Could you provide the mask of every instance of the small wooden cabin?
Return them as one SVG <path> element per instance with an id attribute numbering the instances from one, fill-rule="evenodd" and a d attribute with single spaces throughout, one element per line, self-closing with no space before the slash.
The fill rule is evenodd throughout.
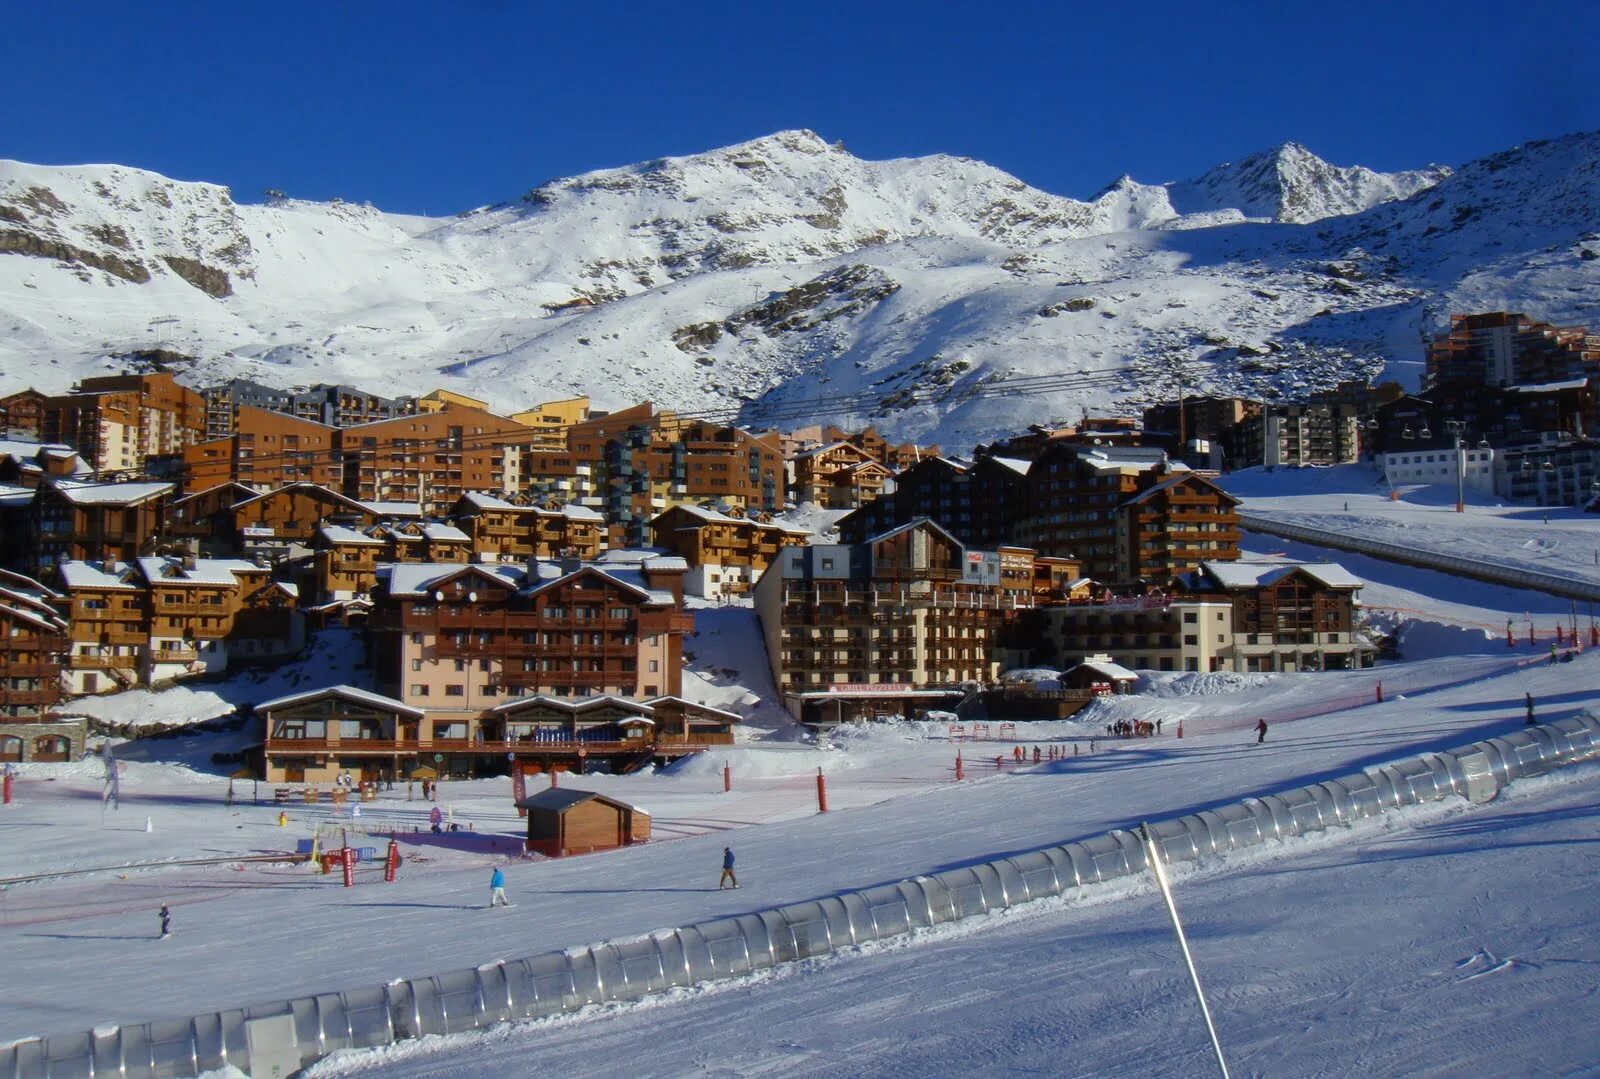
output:
<path id="1" fill-rule="evenodd" d="M 628 804 L 593 792 L 566 788 L 551 788 L 517 802 L 517 808 L 526 810 L 528 826 L 526 845 L 528 851 L 555 857 L 610 849 L 647 841 L 650 837 L 650 818 L 646 812 Z"/>

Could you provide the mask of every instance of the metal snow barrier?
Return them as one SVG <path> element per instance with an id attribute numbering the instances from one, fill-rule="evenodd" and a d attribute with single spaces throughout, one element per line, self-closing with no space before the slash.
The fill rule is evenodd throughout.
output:
<path id="1" fill-rule="evenodd" d="M 254 1075 L 286 1074 L 339 1049 L 366 1049 L 420 1036 L 482 1029 L 510 1019 L 544 1018 L 602 1002 L 634 1000 L 674 987 L 731 978 L 1037 900 L 1072 893 L 1086 886 L 1142 874 L 1145 850 L 1135 834 L 1120 829 L 1082 840 L 886 884 L 638 936 L 370 987 L 169 1020 L 17 1041 L 0 1047 L 0 1079 L 74 1079 L 108 1075 L 137 1079 L 174 1079 L 231 1065 Z M 1151 838 L 1168 862 L 1193 861 L 1356 822 L 1391 810 L 1455 797 L 1484 802 L 1512 782 L 1600 754 L 1600 720 L 1582 715 L 1488 739 L 1458 749 L 1385 763 L 1356 773 L 1152 823 Z"/>

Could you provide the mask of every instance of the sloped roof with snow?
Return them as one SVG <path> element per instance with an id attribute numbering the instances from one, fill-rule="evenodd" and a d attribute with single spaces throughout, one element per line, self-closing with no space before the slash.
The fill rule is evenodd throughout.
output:
<path id="1" fill-rule="evenodd" d="M 319 528 L 319 535 L 328 542 L 334 544 L 361 544 L 382 546 L 385 542 L 381 537 L 371 536 L 357 530 L 342 526 L 325 524 Z"/>
<path id="2" fill-rule="evenodd" d="M 51 483 L 52 487 L 72 503 L 79 505 L 133 505 L 145 502 L 173 491 L 174 485 L 170 483 L 119 483 L 87 484 L 64 480 L 56 480 Z"/>
<path id="3" fill-rule="evenodd" d="M 272 699 L 254 706 L 255 712 L 264 712 L 330 696 L 368 705 L 419 718 L 426 714 L 423 709 L 415 708 L 395 699 L 370 691 L 346 685 L 339 685 L 315 689 Z"/>
<path id="4" fill-rule="evenodd" d="M 266 571 L 253 563 L 244 560 L 199 558 L 193 560 L 193 566 L 186 566 L 181 559 L 166 557 L 147 557 L 136 560 L 140 571 L 152 583 L 158 582 L 165 585 L 232 586 L 238 584 L 240 574 L 258 574 Z"/>
<path id="5" fill-rule="evenodd" d="M 485 563 L 398 563 L 382 571 L 387 577 L 389 594 L 393 596 L 423 596 L 433 591 L 437 584 L 459 575 L 471 573 L 483 576 L 511 589 L 520 589 L 525 585 L 527 576 L 525 568 L 515 564 Z"/>
<path id="6" fill-rule="evenodd" d="M 1262 562 L 1228 562 L 1208 561 L 1201 564 L 1202 570 L 1224 588 L 1235 589 L 1262 587 L 1270 585 L 1297 571 L 1303 571 L 1329 588 L 1342 589 L 1359 589 L 1365 584 L 1361 579 L 1336 563 Z"/>
<path id="7" fill-rule="evenodd" d="M 68 589 L 116 589 L 139 590 L 145 586 L 127 563 L 106 563 L 73 560 L 60 563 L 58 569 Z"/>

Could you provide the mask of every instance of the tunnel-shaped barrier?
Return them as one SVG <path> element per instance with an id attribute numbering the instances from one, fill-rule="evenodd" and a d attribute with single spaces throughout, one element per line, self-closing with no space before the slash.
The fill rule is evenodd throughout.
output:
<path id="1" fill-rule="evenodd" d="M 15 1042 L 0 1048 L 0 1079 L 72 1079 L 111 1075 L 142 1079 L 188 1076 L 230 1065 L 247 1071 L 262 1053 L 301 1067 L 337 1049 L 374 1047 L 421 1035 L 464 1032 L 515 1018 L 544 1018 L 597 1002 L 634 1000 L 667 988 L 729 978 L 1029 902 L 1144 872 L 1146 856 L 1138 834 L 1120 829 L 1086 839 L 910 879 L 636 937 L 364 988 L 169 1020 Z M 1186 862 L 1338 827 L 1397 808 L 1457 797 L 1480 801 L 1514 781 L 1600 754 L 1600 720 L 1580 715 L 1459 748 L 1378 765 L 1356 773 L 1152 823 L 1151 834 L 1167 862 Z"/>

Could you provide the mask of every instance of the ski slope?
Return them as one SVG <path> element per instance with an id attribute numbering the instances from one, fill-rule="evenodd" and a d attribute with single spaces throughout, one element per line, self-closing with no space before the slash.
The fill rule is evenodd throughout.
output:
<path id="1" fill-rule="evenodd" d="M 1051 765 L 995 769 L 988 746 L 964 743 L 970 779 L 953 779 L 954 749 L 942 724 L 875 725 L 843 733 L 832 748 L 758 745 L 731 749 L 736 789 L 722 793 L 719 761 L 708 757 L 675 774 L 567 779 L 651 809 L 662 841 L 607 854 L 507 866 L 513 910 L 484 910 L 491 853 L 450 850 L 421 836 L 398 883 L 384 886 L 370 869 L 354 890 L 296 867 L 153 871 L 72 878 L 11 888 L 0 900 L 0 942 L 12 973 L 0 988 L 0 1038 L 83 1029 L 96 1024 L 163 1017 L 311 991 L 370 984 L 771 906 L 1092 835 L 1144 818 L 1172 816 L 1426 750 L 1474 740 L 1521 725 L 1523 692 L 1534 693 L 1544 719 L 1570 714 L 1591 704 L 1600 651 L 1566 664 L 1525 666 L 1528 656 L 1486 655 L 1398 666 L 1382 673 L 1392 687 L 1416 683 L 1412 696 L 1369 704 L 1374 672 L 1285 675 L 1255 680 L 1205 675 L 1188 694 L 1123 698 L 1072 721 L 1026 730 L 1085 752 Z M 125 777 L 121 810 L 103 814 L 96 781 L 79 764 L 54 781 L 29 774 L 2 820 L 12 864 L 42 870 L 65 858 L 148 857 L 170 832 L 181 847 L 221 853 L 286 848 L 310 823 L 292 808 L 293 828 L 275 827 L 276 805 L 223 806 L 224 780 Z M 507 780 L 445 785 L 447 804 L 481 831 L 516 831 Z M 1122 711 L 1185 718 L 1186 736 L 1115 743 L 1091 737 Z M 421 822 L 427 807 L 397 791 L 365 811 L 368 818 Z M 735 893 L 714 889 L 723 844 L 736 847 L 744 887 Z M 175 910 L 175 937 L 154 942 L 155 911 L 165 901 Z M 831 813 L 814 812 L 814 767 L 828 772 Z M 1248 730 L 1261 715 L 1273 723 L 1267 745 L 1256 746 Z M 1459 683 L 1427 693 L 1422 685 Z"/>
<path id="2" fill-rule="evenodd" d="M 1600 1043 L 1590 1019 L 1600 962 L 1590 883 L 1599 872 L 1600 766 L 1588 764 L 1516 785 L 1489 806 L 1425 806 L 1201 867 L 1176 867 L 1174 887 L 1232 1072 L 1235 1076 L 1322 1077 L 1590 1074 Z M 316 1079 L 378 1074 L 395 1079 L 520 1075 L 533 1065 L 554 1074 L 859 1076 L 1044 1074 L 1065 1077 L 1184 1077 L 1215 1074 L 1209 1043 L 1160 899 L 1147 881 L 1099 886 L 1083 898 L 1054 900 L 921 932 L 908 942 L 877 945 L 753 977 L 553 1019 L 339 1055 L 309 1069 Z"/>

